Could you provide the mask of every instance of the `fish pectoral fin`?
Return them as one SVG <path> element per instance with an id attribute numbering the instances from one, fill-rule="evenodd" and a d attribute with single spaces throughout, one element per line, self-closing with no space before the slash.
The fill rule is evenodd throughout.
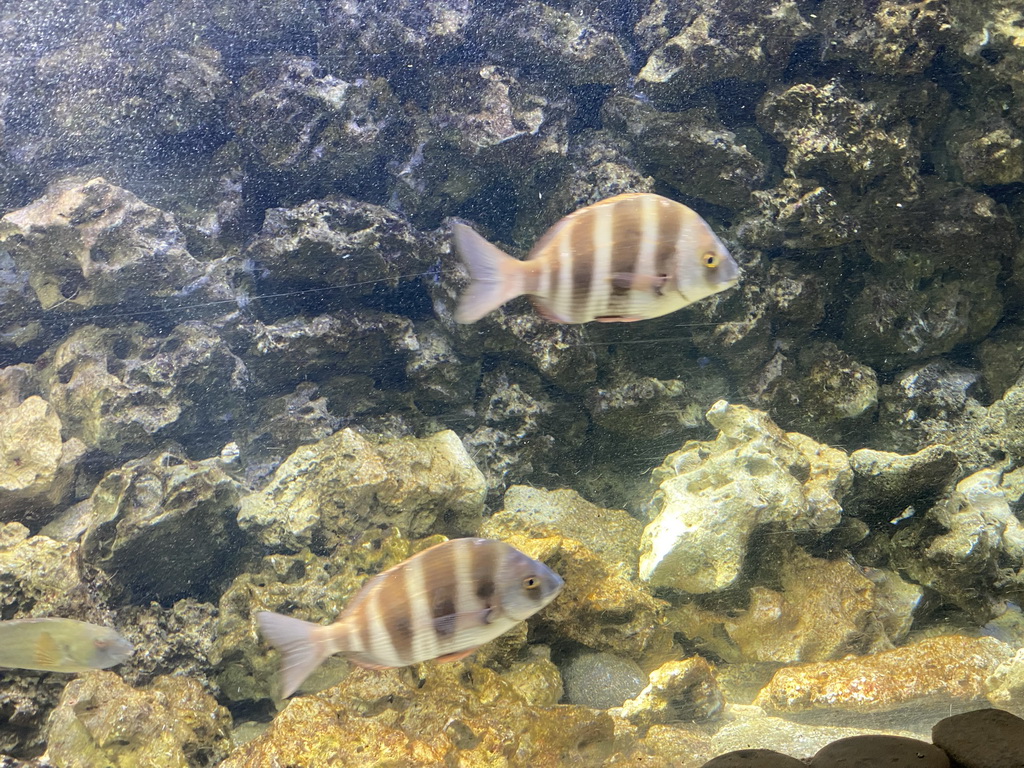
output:
<path id="1" fill-rule="evenodd" d="M 437 657 L 436 661 L 440 663 L 444 663 L 456 661 L 466 658 L 477 650 L 479 646 L 475 646 L 466 650 L 453 653 Z"/>
<path id="2" fill-rule="evenodd" d="M 650 291 L 657 295 L 662 295 L 662 290 L 668 280 L 668 274 L 646 274 L 620 273 L 612 273 L 610 277 L 613 287 L 622 290 Z"/>
<path id="3" fill-rule="evenodd" d="M 35 645 L 33 656 L 33 660 L 39 665 L 43 667 L 55 667 L 58 663 L 60 659 L 60 650 L 52 635 L 48 632 L 42 632 Z"/>

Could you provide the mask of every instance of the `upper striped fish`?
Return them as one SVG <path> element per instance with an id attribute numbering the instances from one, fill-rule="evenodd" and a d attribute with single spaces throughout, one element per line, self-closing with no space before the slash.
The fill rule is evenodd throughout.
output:
<path id="1" fill-rule="evenodd" d="M 554 224 L 536 243 L 524 262 L 510 257 L 464 224 L 454 224 L 454 244 L 470 273 L 471 283 L 456 308 L 455 317 L 459 323 L 472 323 L 517 296 L 529 295 L 542 315 L 552 321 L 566 323 L 632 321 L 662 316 L 738 283 L 739 266 L 707 223 L 691 208 L 653 193 L 621 194 L 576 211 Z"/>
<path id="2" fill-rule="evenodd" d="M 544 565 L 501 541 L 475 538 L 454 539 L 429 548 L 372 578 L 363 586 L 333 625 L 323 626 L 270 612 L 258 612 L 257 621 L 264 636 L 282 653 L 281 684 L 283 698 L 290 696 L 313 670 L 332 654 L 343 653 L 354 663 L 369 668 L 399 667 L 431 659 L 450 661 L 464 657 L 546 606 L 562 589 L 564 580 Z"/>
<path id="3" fill-rule="evenodd" d="M 125 661 L 133 651 L 133 646 L 113 629 L 67 618 L 46 617 L 0 621 L 0 667 L 71 673 L 110 667 Z"/>

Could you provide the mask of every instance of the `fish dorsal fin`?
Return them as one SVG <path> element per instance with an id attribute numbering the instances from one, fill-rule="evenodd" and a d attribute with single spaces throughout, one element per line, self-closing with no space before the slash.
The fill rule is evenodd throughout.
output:
<path id="1" fill-rule="evenodd" d="M 36 642 L 33 654 L 33 660 L 42 667 L 51 668 L 57 666 L 60 660 L 60 648 L 50 632 L 43 632 L 39 636 Z"/>

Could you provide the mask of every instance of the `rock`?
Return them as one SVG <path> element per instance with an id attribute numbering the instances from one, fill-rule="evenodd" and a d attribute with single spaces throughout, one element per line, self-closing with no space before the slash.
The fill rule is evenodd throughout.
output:
<path id="1" fill-rule="evenodd" d="M 742 138 L 723 124 L 707 109 L 698 108 L 679 112 L 662 112 L 636 98 L 621 94 L 610 97 L 602 106 L 603 124 L 629 137 L 634 146 L 633 156 L 639 160 L 643 169 L 657 180 L 669 185 L 688 197 L 696 197 L 717 205 L 740 207 L 749 202 L 751 193 L 765 184 L 768 168 L 764 159 L 765 150 L 758 136 L 751 132 L 744 133 Z"/>
<path id="2" fill-rule="evenodd" d="M 29 273 L 29 281 L 43 309 L 71 312 L 117 303 L 122 313 L 131 305 L 152 310 L 151 300 L 176 296 L 204 273 L 202 266 L 186 250 L 183 236 L 171 215 L 148 205 L 131 193 L 98 177 L 83 183 L 68 181 L 55 185 L 36 202 L 5 215 L 0 222 L 0 242 L 9 250 L 19 268 Z"/>
<path id="3" fill-rule="evenodd" d="M 728 8 L 681 6 L 664 0 L 651 3 L 635 29 L 640 49 L 649 55 L 637 78 L 638 86 L 658 100 L 678 99 L 714 82 L 730 78 L 774 81 L 786 66 L 791 53 L 800 40 L 811 32 L 811 27 L 801 16 L 795 3 L 788 0 L 746 0 Z"/>
<path id="4" fill-rule="evenodd" d="M 373 574 L 411 555 L 408 542 L 404 539 L 375 553 L 364 547 L 357 547 L 342 558 L 320 558 L 307 551 L 297 555 L 269 555 L 237 576 L 220 597 L 210 659 L 216 668 L 216 682 L 227 701 L 241 702 L 275 698 L 279 657 L 273 654 L 258 633 L 255 618 L 256 610 L 284 611 L 299 618 L 325 624 L 335 620 L 351 597 L 366 582 L 366 576 L 356 571 L 361 565 Z M 339 659 L 328 660 L 305 685 L 304 691 L 324 680 L 334 685 L 343 675 L 348 665 Z"/>
<path id="5" fill-rule="evenodd" d="M 65 615 L 80 614 L 84 610 L 95 607 L 100 599 L 96 593 L 91 593 L 78 566 L 81 556 L 79 544 L 59 542 L 42 535 L 29 536 L 29 529 L 20 523 L 0 524 L 0 581 L 5 587 L 0 593 L 0 612 L 6 617 L 18 615 L 29 610 L 32 616 Z"/>
<path id="6" fill-rule="evenodd" d="M 428 663 L 404 670 L 371 671 L 355 670 L 339 685 L 320 695 L 294 698 L 263 734 L 241 746 L 221 766 L 225 768 L 280 764 L 304 764 L 321 761 L 342 765 L 399 764 L 412 767 L 452 764 L 527 764 L 540 768 L 555 768 L 569 762 L 598 766 L 612 751 L 613 719 L 605 713 L 576 706 L 535 706 L 526 701 L 509 681 L 491 669 L 472 663 L 437 665 Z"/>
<path id="7" fill-rule="evenodd" d="M 915 610 L 922 597 L 921 587 L 904 581 L 896 572 L 860 567 L 849 557 L 832 560 L 814 558 L 796 546 L 775 548 L 763 558 L 770 563 L 753 576 L 759 583 L 749 589 L 748 604 L 743 609 L 730 607 L 716 611 L 701 610 L 696 604 L 685 604 L 669 612 L 670 627 L 692 639 L 698 648 L 730 662 L 774 662 L 821 661 L 890 649 L 907 638 Z M 777 590 L 762 584 L 778 585 Z"/>
<path id="8" fill-rule="evenodd" d="M 57 411 L 66 433 L 79 438 L 87 446 L 123 460 L 137 457 L 153 449 L 160 440 L 179 439 L 195 447 L 208 447 L 210 454 L 231 439 L 231 428 L 244 415 L 245 366 L 214 327 L 198 321 L 183 323 L 163 338 L 154 336 L 143 324 L 128 324 L 111 330 L 90 325 L 82 326 L 46 354 L 42 382 L 45 395 Z"/>
<path id="9" fill-rule="evenodd" d="M 635 661 L 608 653 L 582 653 L 575 656 L 561 668 L 567 703 L 598 709 L 608 709 L 621 706 L 627 699 L 633 699 L 644 689 L 649 679 Z"/>
<path id="10" fill-rule="evenodd" d="M 868 6 L 838 2 L 826 4 L 820 11 L 825 16 L 819 23 L 828 25 L 834 32 L 827 41 L 822 41 L 819 50 L 825 60 L 846 62 L 860 70 L 882 76 L 895 71 L 908 75 L 919 74 L 927 68 L 944 45 L 946 31 L 952 26 L 950 10 L 945 5 L 922 2 L 903 3 L 899 0 L 885 0 L 874 6 Z"/>
<path id="11" fill-rule="evenodd" d="M 758 107 L 758 124 L 787 147 L 786 171 L 797 178 L 819 178 L 823 175 L 843 185 L 867 185 L 879 177 L 888 175 L 906 163 L 916 163 L 920 153 L 911 139 L 910 124 L 895 118 L 885 105 L 856 99 L 836 79 L 823 86 L 803 83 L 768 92 Z"/>
<path id="12" fill-rule="evenodd" d="M 642 524 L 623 510 L 601 508 L 589 502 L 571 489 L 549 490 L 517 485 L 509 488 L 505 493 L 503 510 L 489 517 L 486 526 L 491 535 L 506 536 L 527 530 L 536 535 L 560 535 L 577 540 L 598 555 L 606 566 L 628 579 L 636 579 L 636 563 Z"/>
<path id="13" fill-rule="evenodd" d="M 1017 325 L 1008 325 L 995 331 L 979 344 L 977 350 L 986 384 L 986 388 L 991 396 L 998 399 L 1004 395 L 1010 387 L 1016 383 L 1024 372 L 1024 327 Z"/>
<path id="14" fill-rule="evenodd" d="M 539 79 L 567 80 L 570 86 L 599 84 L 613 87 L 629 78 L 630 67 L 627 53 L 623 48 L 621 40 L 600 16 L 561 9 L 533 0 L 498 9 L 493 17 L 480 19 L 483 41 L 497 62 Z"/>
<path id="15" fill-rule="evenodd" d="M 808 757 L 827 745 L 843 738 L 870 733 L 887 736 L 896 735 L 891 732 L 871 731 L 861 728 L 822 726 L 799 723 L 776 717 L 766 717 L 762 714 L 754 717 L 740 717 L 724 725 L 712 738 L 713 753 L 718 754 L 735 750 L 747 749 L 756 744 L 762 749 L 768 749 L 794 756 Z M 909 739 L 915 734 L 897 732 Z"/>
<path id="16" fill-rule="evenodd" d="M 612 714 L 621 717 L 642 728 L 655 724 L 663 724 L 675 722 L 698 722 L 710 720 L 719 715 L 724 705 L 724 699 L 710 664 L 699 655 L 684 660 L 668 662 L 652 672 L 649 677 L 649 684 L 634 698 L 624 702 L 620 708 L 612 710 Z"/>
<path id="17" fill-rule="evenodd" d="M 1024 768 L 1024 753 L 1021 746 L 1024 742 L 1024 720 L 1010 713 L 996 709 L 982 709 L 945 718 L 936 724 L 931 731 L 934 744 L 945 752 L 957 768 Z"/>
<path id="18" fill-rule="evenodd" d="M 477 427 L 463 436 L 463 442 L 479 464 L 486 479 L 488 490 L 492 496 L 499 496 L 509 484 L 534 482 L 536 478 L 550 476 L 560 465 L 578 467 L 578 459 L 573 449 L 582 439 L 588 424 L 577 402 L 568 397 L 562 396 L 526 367 L 500 362 L 495 368 L 485 373 L 480 382 L 476 403 Z"/>
<path id="19" fill-rule="evenodd" d="M 274 552 L 296 552 L 315 543 L 319 551 L 328 551 L 354 537 L 372 541 L 396 526 L 406 536 L 417 538 L 436 532 L 454 536 L 475 534 L 480 523 L 485 494 L 484 479 L 456 435 L 448 429 L 425 438 L 379 439 L 347 428 L 315 444 L 299 448 L 275 472 L 265 490 L 243 497 L 238 518 L 239 526 Z"/>
<path id="20" fill-rule="evenodd" d="M 1000 473 L 996 470 L 983 470 L 961 480 L 952 494 L 931 508 L 924 520 L 904 529 L 893 540 L 894 562 L 916 581 L 937 591 L 946 599 L 983 622 L 996 613 L 995 592 L 1021 579 L 1018 567 L 1012 564 L 1024 557 L 1024 526 L 1013 513 L 1000 484 Z M 943 532 L 935 536 L 936 527 Z"/>
<path id="21" fill-rule="evenodd" d="M 341 189 L 353 192 L 369 189 L 368 181 L 381 172 L 387 158 L 401 156 L 408 149 L 407 126 L 401 106 L 384 78 L 362 77 L 345 80 L 327 72 L 313 59 L 292 56 L 273 58 L 253 69 L 242 78 L 229 110 L 229 122 L 239 140 L 261 166 L 277 172 L 301 175 L 306 200 L 314 192 L 326 192 Z"/>
<path id="22" fill-rule="evenodd" d="M 972 124 L 952 137 L 951 143 L 957 165 L 966 183 L 973 186 L 993 186 L 1014 183 L 1024 175 L 1024 136 L 1018 128 L 1008 121 L 998 120 L 987 124 Z"/>
<path id="23" fill-rule="evenodd" d="M 602 768 L 626 768 L 638 765 L 650 766 L 654 768 L 699 768 L 711 754 L 710 739 L 701 725 L 689 726 L 682 724 L 662 725 L 656 724 L 647 729 L 646 733 L 619 720 L 616 724 L 622 746 L 603 764 Z"/>
<path id="24" fill-rule="evenodd" d="M 90 522 L 82 539 L 83 557 L 115 578 L 136 600 L 153 598 L 164 602 L 187 595 L 206 595 L 215 589 L 214 576 L 228 569 L 239 543 L 235 519 L 238 514 L 240 487 L 221 467 L 217 458 L 195 463 L 175 451 L 165 451 L 130 463 L 107 474 L 99 483 L 90 498 Z"/>
<path id="25" fill-rule="evenodd" d="M 0 410 L 0 521 L 17 521 L 34 525 L 46 521 L 55 509 L 67 503 L 72 495 L 76 466 L 85 452 L 85 445 L 74 436 L 65 442 L 61 437 L 62 426 L 60 418 L 48 402 L 37 396 L 31 396 L 14 408 Z"/>
<path id="26" fill-rule="evenodd" d="M 765 414 L 720 400 L 708 411 L 707 418 L 721 432 L 714 441 L 689 441 L 652 473 L 652 481 L 658 488 L 652 501 L 653 521 L 646 527 L 641 542 L 640 577 L 655 586 L 663 586 L 694 593 L 718 592 L 736 581 L 745 562 L 749 536 L 760 526 L 778 523 L 782 529 L 826 533 L 840 521 L 840 501 L 851 486 L 852 474 L 846 454 L 795 433 L 783 433 Z"/>
<path id="27" fill-rule="evenodd" d="M 117 667 L 117 671 L 122 680 L 135 687 L 149 685 L 162 674 L 173 674 L 197 682 L 209 693 L 216 695 L 220 693 L 214 678 L 214 665 L 211 660 L 217 639 L 218 619 L 216 605 L 187 598 L 176 602 L 167 609 L 154 602 L 144 606 L 130 606 L 118 608 L 118 631 L 134 645 L 135 651 L 129 661 Z"/>
<path id="28" fill-rule="evenodd" d="M 942 358 L 898 373 L 891 383 L 881 388 L 879 418 L 884 444 L 898 451 L 913 452 L 932 444 L 947 444 L 969 468 L 976 468 L 979 452 L 978 440 L 966 437 L 972 423 L 984 418 L 984 408 L 977 398 L 979 376 L 976 371 L 955 365 Z"/>
<path id="29" fill-rule="evenodd" d="M 586 404 L 594 423 L 613 434 L 616 440 L 678 444 L 680 438 L 689 434 L 696 436 L 706 431 L 706 422 L 703 415 L 708 403 L 726 386 L 721 375 L 713 369 L 689 371 L 685 379 L 661 379 L 651 376 L 642 376 L 624 366 L 617 366 L 607 381 L 591 387 L 585 395 Z"/>
<path id="30" fill-rule="evenodd" d="M 950 762 L 945 753 L 934 745 L 919 740 L 896 736 L 862 735 L 844 738 L 827 745 L 817 752 L 809 764 L 813 768 L 871 768 L 883 764 L 897 768 L 949 768 Z"/>
<path id="31" fill-rule="evenodd" d="M 778 752 L 766 749 L 744 749 L 730 752 L 719 756 L 703 764 L 700 768 L 806 768 L 806 763 Z"/>
<path id="32" fill-rule="evenodd" d="M 987 682 L 988 690 L 986 695 L 990 703 L 995 707 L 1009 711 L 1019 716 L 1024 716 L 1024 659 L 1024 648 L 1020 648 L 1012 658 L 1000 664 L 995 670 Z"/>
<path id="33" fill-rule="evenodd" d="M 872 276 L 867 279 L 865 288 L 855 299 L 848 313 L 845 337 L 864 361 L 882 368 L 890 368 L 894 362 L 907 363 L 946 354 L 958 345 L 978 342 L 996 325 L 1003 311 L 1003 302 L 997 285 L 995 271 L 981 271 L 968 278 L 947 277 L 936 281 L 923 291 L 917 281 L 899 278 Z"/>
<path id="34" fill-rule="evenodd" d="M 927 639 L 902 647 L 868 656 L 836 661 L 814 663 L 780 669 L 754 701 L 768 712 L 797 713 L 826 709 L 834 713 L 842 712 L 863 714 L 885 712 L 912 705 L 929 705 L 938 709 L 951 704 L 959 706 L 980 700 L 986 692 L 986 680 L 998 666 L 1012 656 L 1012 650 L 1003 643 L 988 637 L 945 636 Z"/>
<path id="35" fill-rule="evenodd" d="M 353 2 L 331 3 L 326 10 L 326 18 L 309 9 L 311 33 L 318 37 L 318 57 L 329 63 L 331 71 L 352 78 L 362 77 L 368 73 L 386 78 L 403 99 L 414 98 L 428 88 L 437 62 L 446 58 L 466 43 L 481 15 L 481 9 L 472 5 L 454 6 L 444 0 L 429 0 L 422 2 L 399 0 L 385 8 L 370 0 L 353 0 Z M 286 8 L 294 8 L 286 3 L 281 3 Z"/>
<path id="36" fill-rule="evenodd" d="M 21 347 L 34 341 L 42 334 L 42 326 L 38 319 L 41 312 L 40 305 L 30 284 L 30 273 L 16 264 L 10 253 L 5 250 L 0 252 L 0 346 L 5 348 L 14 347 Z"/>
<path id="37" fill-rule="evenodd" d="M 811 431 L 816 435 L 850 428 L 850 420 L 873 416 L 878 402 L 879 385 L 875 371 L 852 357 L 830 342 L 819 344 L 809 344 L 797 351 L 795 363 L 790 370 L 783 370 L 777 378 L 770 382 L 764 395 L 777 422 L 794 428 Z"/>
<path id="38" fill-rule="evenodd" d="M 184 768 L 192 766 L 213 766 L 226 756 L 230 747 L 230 715 L 194 681 L 186 677 L 162 676 L 146 689 L 132 689 L 110 671 L 94 671 L 71 681 L 65 689 L 48 725 L 46 758 L 57 768 L 90 768 L 101 764 L 123 768 Z"/>
<path id="39" fill-rule="evenodd" d="M 853 489 L 844 502 L 844 512 L 868 519 L 890 520 L 912 507 L 916 510 L 927 510 L 946 489 L 958 468 L 957 456 L 951 448 L 943 445 L 930 446 L 908 456 L 865 448 L 853 452 L 849 457 L 854 475 Z"/>
<path id="40" fill-rule="evenodd" d="M 568 126 L 576 100 L 566 91 L 519 78 L 515 72 L 493 64 L 460 64 L 454 60 L 450 66 L 434 70 L 417 94 L 417 101 L 428 95 L 430 110 L 418 118 L 413 151 L 395 162 L 394 197 L 420 227 L 433 228 L 458 209 L 472 212 L 474 226 L 504 231 L 512 226 L 519 202 L 532 206 L 532 199 L 547 185 L 537 177 L 563 170 L 569 139 Z M 517 206 L 493 206 L 493 199 L 516 194 Z M 482 231 L 485 236 L 494 237 L 494 232 Z"/>
<path id="41" fill-rule="evenodd" d="M 635 583 L 624 578 L 585 545 L 568 537 L 555 536 L 533 539 L 517 534 L 504 538 L 508 543 L 550 567 L 565 580 L 566 585 L 559 597 L 535 618 L 536 625 L 555 635 L 597 651 L 606 651 L 630 658 L 639 659 L 655 638 L 663 621 L 664 602 L 656 599 Z M 481 535 L 490 536 L 492 532 L 489 521 L 483 527 Z"/>
<path id="42" fill-rule="evenodd" d="M 368 296 L 384 286 L 395 288 L 401 280 L 417 276 L 428 267 L 421 237 L 404 218 L 385 208 L 348 197 L 336 196 L 325 199 L 312 200 L 293 207 L 268 208 L 262 228 L 244 254 L 268 272 L 265 279 L 271 286 L 279 285 L 293 291 L 295 286 L 327 287 L 344 291 L 347 296 Z M 337 322 L 350 324 L 359 320 L 341 317 Z"/>
<path id="43" fill-rule="evenodd" d="M 24 127 L 34 142 L 22 137 L 22 152 L 29 151 L 33 164 L 65 168 L 94 163 L 122 173 L 121 164 L 137 170 L 163 152 L 164 161 L 170 161 L 169 153 L 181 152 L 176 158 L 195 160 L 198 147 L 194 138 L 220 129 L 221 117 L 232 80 L 219 50 L 198 28 L 202 15 L 189 7 L 187 22 L 171 4 L 147 8 L 116 24 L 106 23 L 86 11 L 70 11 L 69 25 L 58 27 L 43 23 L 42 41 L 34 48 L 32 78 L 21 81 L 19 101 L 26 100 L 42 123 L 34 130 Z M 137 56 L 139 50 L 151 51 L 152 57 Z M 22 101 L 19 111 L 31 108 Z M 37 23 L 29 18 L 25 26 Z"/>

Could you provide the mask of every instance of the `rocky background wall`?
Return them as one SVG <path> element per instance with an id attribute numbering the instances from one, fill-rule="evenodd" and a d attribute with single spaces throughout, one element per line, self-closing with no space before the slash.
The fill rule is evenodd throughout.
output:
<path id="1" fill-rule="evenodd" d="M 757 705 L 768 714 L 845 710 L 853 723 L 934 697 L 1024 709 L 1024 635 L 1016 606 L 1024 595 L 1024 319 L 1024 11 L 1012 0 L 738 0 L 732 3 L 599 0 L 202 0 L 14 0 L 0 9 L 0 619 L 57 614 L 117 625 L 141 649 L 116 677 L 0 673 L 0 753 L 70 765 L 82 753 L 119 765 L 214 765 L 245 739 L 234 724 L 270 720 L 275 659 L 259 641 L 249 613 L 264 607 L 327 622 L 365 578 L 441 535 L 509 536 L 567 577 L 567 592 L 528 628 L 502 641 L 468 666 L 345 678 L 345 688 L 291 705 L 268 732 L 227 760 L 238 767 L 388 748 L 414 766 L 506 746 L 533 767 L 573 760 L 610 766 L 642 754 L 650 765 L 683 765 L 752 738 L 742 727 L 780 734 L 779 721 L 735 719 L 734 705 Z M 520 300 L 472 326 L 455 325 L 451 312 L 464 279 L 449 245 L 447 219 L 459 216 L 518 255 L 562 214 L 623 191 L 657 191 L 689 204 L 713 224 L 744 268 L 740 286 L 668 317 L 627 325 L 554 326 Z M 884 671 L 963 662 L 964 690 L 885 684 L 869 704 L 837 695 L 863 667 L 816 669 L 852 653 Z M 336 734 L 302 748 L 289 733 Z M 614 702 L 594 697 L 615 671 Z M 141 730 L 120 732 L 126 706 Z"/>

